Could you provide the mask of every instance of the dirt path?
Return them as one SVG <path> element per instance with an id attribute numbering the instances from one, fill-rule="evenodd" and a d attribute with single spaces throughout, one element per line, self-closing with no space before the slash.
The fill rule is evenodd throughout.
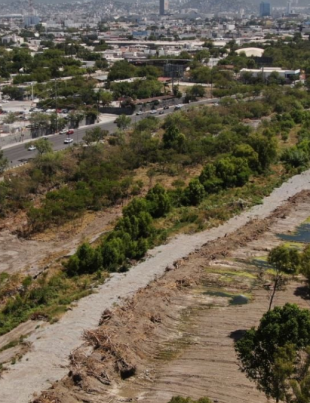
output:
<path id="1" fill-rule="evenodd" d="M 88 332 L 87 340 L 96 347 L 90 355 L 87 342 L 75 351 L 71 360 L 70 374 L 54 385 L 37 403 L 48 403 L 56 401 L 63 403 L 81 402 L 96 403 L 107 401 L 112 403 L 142 400 L 149 403 L 167 402 L 173 396 L 179 394 L 196 398 L 208 396 L 220 403 L 266 403 L 266 398 L 239 372 L 232 342 L 243 330 L 256 325 L 268 306 L 269 291 L 262 286 L 268 279 L 268 274 L 261 275 L 261 270 L 252 264 L 252 257 L 266 256 L 268 248 L 277 245 L 282 241 L 274 235 L 284 230 L 289 232 L 310 216 L 310 192 L 303 192 L 266 219 L 253 221 L 229 236 L 207 244 L 182 262 L 179 268 L 170 271 L 147 287 L 139 291 L 121 306 L 106 314 L 104 322 L 97 330 Z M 281 305 L 288 301 L 309 308 L 309 301 L 302 299 L 301 290 L 302 282 L 293 282 L 276 294 L 275 303 Z M 128 379 L 122 380 L 117 369 L 120 361 L 125 360 L 129 366 L 136 365 L 136 373 Z M 241 306 L 229 304 L 230 295 L 251 295 L 251 302 Z"/>
<path id="2" fill-rule="evenodd" d="M 114 304 L 119 303 L 121 299 L 133 295 L 137 290 L 151 282 L 155 276 L 159 276 L 164 273 L 166 266 L 196 250 L 206 243 L 232 233 L 242 227 L 248 222 L 258 217 L 265 218 L 273 211 L 290 197 L 305 189 L 310 190 L 310 170 L 300 175 L 296 176 L 276 190 L 268 197 L 264 199 L 264 203 L 232 219 L 217 228 L 190 236 L 181 235 L 171 240 L 169 244 L 158 247 L 150 252 L 150 258 L 131 269 L 128 273 L 115 275 L 105 284 L 99 288 L 97 293 L 85 298 L 78 303 L 77 307 L 70 311 L 56 324 L 38 330 L 28 339 L 32 343 L 32 350 L 28 353 L 8 371 L 4 373 L 0 383 L 0 403 L 27 403 L 33 394 L 47 388 L 55 381 L 63 377 L 68 372 L 68 357 L 71 351 L 81 345 L 83 330 L 96 327 L 104 309 L 111 308 Z"/>

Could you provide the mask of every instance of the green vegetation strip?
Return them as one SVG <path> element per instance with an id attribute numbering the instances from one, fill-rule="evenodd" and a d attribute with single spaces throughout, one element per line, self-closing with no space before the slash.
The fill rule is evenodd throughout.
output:
<path id="1" fill-rule="evenodd" d="M 113 230 L 104 236 L 95 248 L 83 243 L 71 258 L 63 263 L 63 270 L 50 277 L 43 276 L 36 281 L 26 282 L 17 294 L 10 297 L 4 285 L 11 282 L 2 278 L 1 293 L 0 334 L 7 332 L 22 322 L 41 313 L 50 319 L 65 311 L 71 302 L 92 292 L 92 285 L 99 281 L 102 273 L 127 270 L 133 262 L 143 257 L 148 249 L 165 241 L 167 236 L 181 230 L 195 231 L 210 227 L 226 220 L 247 207 L 259 202 L 286 178 L 306 168 L 310 154 L 310 138 L 306 129 L 310 113 L 304 109 L 310 105 L 310 97 L 308 93 L 299 89 L 277 90 L 277 97 L 268 88 L 262 101 L 224 101 L 219 108 L 201 108 L 169 115 L 159 131 L 160 123 L 156 118 L 150 117 L 138 122 L 132 131 L 107 138 L 107 144 L 101 145 L 98 140 L 108 135 L 95 129 L 87 133 L 87 141 L 95 140 L 96 145 L 67 150 L 63 153 L 44 151 L 36 157 L 23 174 L 6 178 L 0 185 L 0 215 L 5 216 L 20 210 L 26 210 L 28 215 L 28 235 L 55 226 L 80 216 L 87 210 L 98 210 L 139 194 L 143 186 L 140 180 L 134 180 L 134 173 L 137 168 L 148 168 L 147 175 L 151 185 L 154 177 L 162 175 L 176 177 L 173 186 L 167 189 L 158 184 L 150 189 L 145 197 L 135 197 L 123 210 L 123 217 L 118 220 Z M 274 115 L 268 125 L 263 124 L 255 133 L 250 127 L 240 123 L 240 119 L 248 117 L 262 117 L 278 110 L 280 100 L 285 111 Z M 298 126 L 298 146 L 285 147 L 284 155 L 279 148 L 278 133 Z M 186 184 L 179 179 L 194 167 L 197 173 Z M 39 207 L 33 205 L 32 199 L 40 194 L 44 188 L 54 188 L 39 198 L 41 202 Z M 274 165 L 280 158 L 284 164 Z M 277 174 L 285 169 L 286 174 Z"/>

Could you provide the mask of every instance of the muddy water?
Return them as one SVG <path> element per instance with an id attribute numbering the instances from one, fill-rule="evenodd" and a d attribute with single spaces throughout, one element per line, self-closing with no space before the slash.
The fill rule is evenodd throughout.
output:
<path id="1" fill-rule="evenodd" d="M 284 241 L 291 242 L 302 243 L 309 244 L 310 242 L 310 223 L 304 223 L 297 227 L 296 231 L 291 234 L 277 234 L 280 239 Z"/>

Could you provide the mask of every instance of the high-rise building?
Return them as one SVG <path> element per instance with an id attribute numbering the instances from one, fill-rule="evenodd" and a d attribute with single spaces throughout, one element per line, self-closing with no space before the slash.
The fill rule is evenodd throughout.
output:
<path id="1" fill-rule="evenodd" d="M 161 15 L 165 15 L 168 9 L 168 0 L 160 0 L 159 5 L 159 14 Z"/>
<path id="2" fill-rule="evenodd" d="M 38 16 L 34 15 L 24 16 L 24 25 L 26 28 L 29 27 L 34 26 L 40 23 L 40 18 Z"/>
<path id="3" fill-rule="evenodd" d="M 263 17 L 270 16 L 270 3 L 265 2 L 261 2 L 260 5 L 260 16 Z"/>
<path id="4" fill-rule="evenodd" d="M 34 26 L 40 23 L 40 18 L 38 17 L 33 4 L 33 0 L 28 0 L 28 6 L 29 8 L 28 13 L 29 14 L 24 17 L 24 25 L 26 28 L 29 27 Z"/>
<path id="5" fill-rule="evenodd" d="M 292 2 L 289 0 L 287 3 L 286 14 L 288 15 L 292 14 Z"/>

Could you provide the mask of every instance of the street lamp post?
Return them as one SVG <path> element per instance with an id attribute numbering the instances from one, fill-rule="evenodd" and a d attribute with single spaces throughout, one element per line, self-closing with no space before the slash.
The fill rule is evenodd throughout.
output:
<path id="1" fill-rule="evenodd" d="M 58 118 L 57 103 L 57 81 L 55 77 L 55 104 L 56 120 L 55 124 L 56 128 L 56 133 L 58 129 Z"/>

